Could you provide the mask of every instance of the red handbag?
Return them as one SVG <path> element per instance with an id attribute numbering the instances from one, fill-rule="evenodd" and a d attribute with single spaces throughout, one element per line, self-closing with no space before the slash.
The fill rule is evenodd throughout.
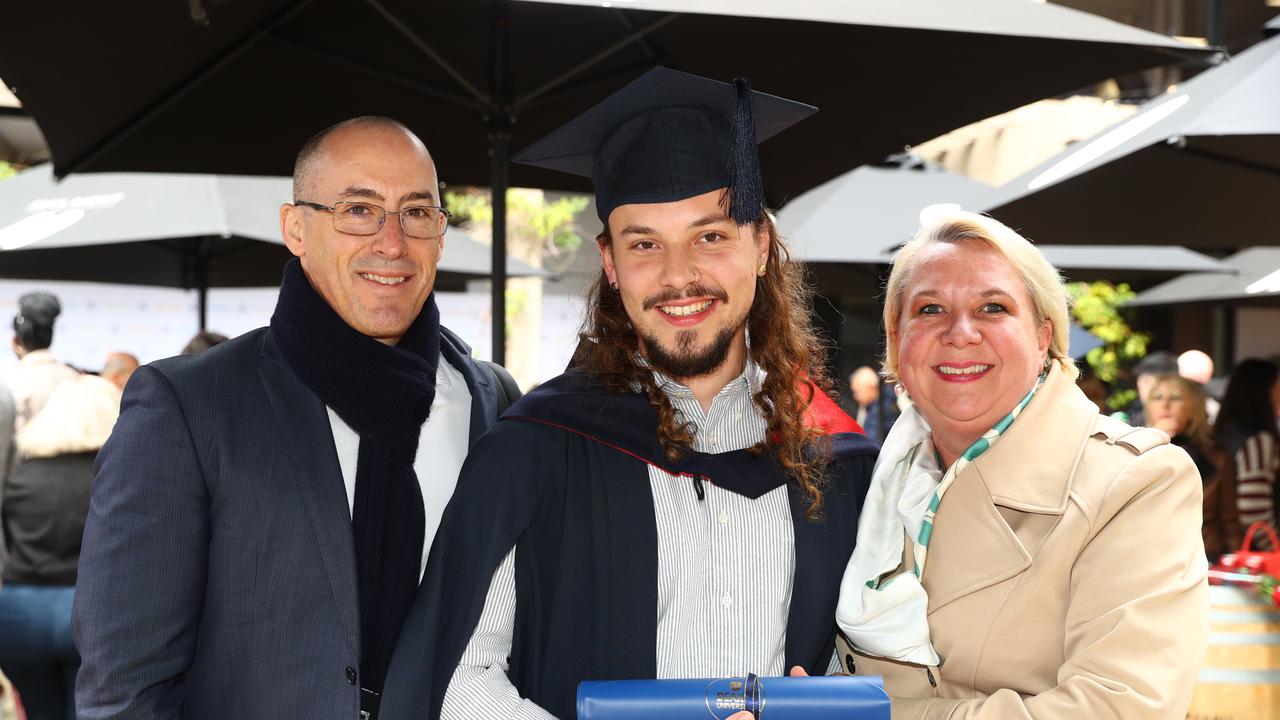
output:
<path id="1" fill-rule="evenodd" d="M 1217 565 L 1222 569 L 1245 574 L 1266 574 L 1280 578 L 1280 538 L 1273 527 L 1264 520 L 1252 524 L 1245 533 L 1240 549 L 1236 552 L 1223 555 Z M 1263 530 L 1270 541 L 1271 551 L 1252 550 L 1253 537 L 1258 530 Z"/>

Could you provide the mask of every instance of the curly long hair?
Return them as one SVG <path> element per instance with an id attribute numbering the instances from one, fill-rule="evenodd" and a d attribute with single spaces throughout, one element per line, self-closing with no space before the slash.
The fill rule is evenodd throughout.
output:
<path id="1" fill-rule="evenodd" d="M 820 431 L 807 425 L 804 414 L 816 392 L 831 394 L 832 383 L 826 369 L 826 347 L 811 323 L 808 313 L 813 292 L 801 264 L 792 261 L 770 215 L 766 213 L 754 223 L 757 229 L 763 225 L 768 234 L 770 249 L 765 274 L 757 278 L 755 298 L 746 318 L 749 337 L 758 339 L 749 350 L 753 360 L 767 375 L 753 401 L 767 422 L 766 439 L 749 449 L 754 455 L 769 450 L 809 501 L 808 517 L 820 519 L 830 447 Z M 638 388 L 658 415 L 658 440 L 669 459 L 675 460 L 692 447 L 692 435 L 648 369 L 634 361 L 640 347 L 639 338 L 627 316 L 620 295 L 612 290 L 603 269 L 588 294 L 586 315 L 573 365 L 601 380 L 609 392 L 629 393 Z M 606 247 L 613 242 L 607 225 L 596 241 Z"/>

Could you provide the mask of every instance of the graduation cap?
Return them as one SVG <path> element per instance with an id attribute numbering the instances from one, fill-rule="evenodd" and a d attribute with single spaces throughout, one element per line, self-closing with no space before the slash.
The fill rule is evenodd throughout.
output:
<path id="1" fill-rule="evenodd" d="M 665 68 L 654 68 L 560 128 L 512 157 L 515 162 L 593 178 L 598 216 L 604 222 L 617 206 L 635 203 L 665 203 L 689 198 L 720 188 L 729 188 L 730 214 L 739 225 L 756 221 L 765 207 L 756 145 L 817 111 L 816 107 L 752 90 L 744 78 L 729 84 Z"/>

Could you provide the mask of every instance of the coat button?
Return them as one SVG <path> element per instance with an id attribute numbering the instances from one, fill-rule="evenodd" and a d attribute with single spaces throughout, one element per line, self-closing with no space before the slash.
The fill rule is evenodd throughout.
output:
<path id="1" fill-rule="evenodd" d="M 345 673 L 347 681 L 350 685 L 355 685 L 357 681 L 357 674 L 356 670 L 349 666 L 345 667 Z"/>
<path id="2" fill-rule="evenodd" d="M 856 674 L 856 665 L 854 656 L 850 653 L 845 654 L 845 665 L 846 669 L 850 675 Z"/>

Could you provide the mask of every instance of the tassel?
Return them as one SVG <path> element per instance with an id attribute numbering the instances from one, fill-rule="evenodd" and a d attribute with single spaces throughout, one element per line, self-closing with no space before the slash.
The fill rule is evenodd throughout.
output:
<path id="1" fill-rule="evenodd" d="M 753 223 L 759 219 L 765 207 L 759 161 L 750 81 L 744 78 L 738 78 L 733 81 L 737 91 L 737 103 L 732 128 L 730 191 L 730 215 L 738 225 Z"/>

